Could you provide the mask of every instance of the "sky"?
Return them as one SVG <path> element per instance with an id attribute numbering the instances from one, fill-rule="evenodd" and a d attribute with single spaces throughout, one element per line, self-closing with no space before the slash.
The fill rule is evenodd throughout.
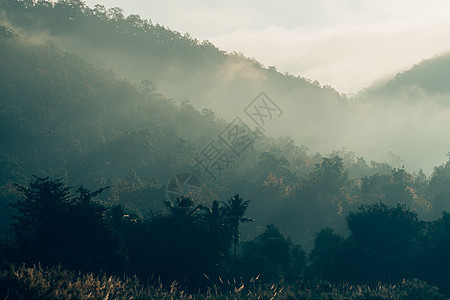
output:
<path id="1" fill-rule="evenodd" d="M 138 14 L 143 18 L 152 20 L 154 24 L 158 23 L 181 33 L 187 33 L 200 40 L 208 40 L 223 50 L 241 52 L 245 55 L 256 59 L 266 66 L 275 66 L 280 71 L 319 81 L 322 85 L 330 85 L 340 92 L 351 95 L 377 81 L 385 79 L 409 68 L 422 60 L 450 50 L 450 0 L 399 0 L 395 1 L 381 0 L 317 0 L 313 1 L 295 0 L 262 1 L 250 0 L 193 0 L 189 1 L 175 0 L 156 1 L 152 0 L 86 0 L 87 4 L 92 7 L 96 4 L 122 8 L 125 15 Z"/>

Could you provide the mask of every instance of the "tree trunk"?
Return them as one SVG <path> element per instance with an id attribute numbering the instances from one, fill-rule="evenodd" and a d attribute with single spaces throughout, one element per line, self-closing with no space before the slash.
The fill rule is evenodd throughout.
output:
<path id="1" fill-rule="evenodd" d="M 237 246 L 237 242 L 235 239 L 234 244 L 234 259 L 233 257 L 234 264 L 233 262 L 234 266 L 234 278 L 238 277 L 237 276 L 237 267 L 236 256 Z"/>

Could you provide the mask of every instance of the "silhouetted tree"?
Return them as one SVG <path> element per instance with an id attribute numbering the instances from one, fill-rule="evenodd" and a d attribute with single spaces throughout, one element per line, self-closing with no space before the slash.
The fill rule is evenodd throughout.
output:
<path id="1" fill-rule="evenodd" d="M 348 228 L 351 233 L 350 238 L 364 246 L 378 251 L 382 253 L 397 253 L 411 247 L 420 230 L 421 225 L 417 217 L 416 213 L 407 208 L 405 204 L 399 204 L 393 208 L 381 202 L 370 205 L 363 205 L 355 212 L 351 212 L 347 217 Z"/>
<path id="2" fill-rule="evenodd" d="M 285 237 L 275 225 L 270 224 L 266 226 L 265 231 L 253 240 L 243 244 L 245 255 L 241 258 L 240 263 L 242 269 L 242 273 L 247 280 L 261 274 L 261 280 L 265 282 L 277 282 L 281 280 L 288 282 L 294 282 L 298 280 L 302 277 L 304 269 L 306 265 L 306 255 L 301 246 L 294 244 L 289 237 Z"/>
<path id="3" fill-rule="evenodd" d="M 13 217 L 15 221 L 11 228 L 14 244 L 17 250 L 14 258 L 19 261 L 34 263 L 40 262 L 45 265 L 62 265 L 73 270 L 92 271 L 106 270 L 115 271 L 124 271 L 126 267 L 126 258 L 120 250 L 120 244 L 105 220 L 107 208 L 93 199 L 104 190 L 104 188 L 91 192 L 81 186 L 77 191 L 77 195 L 73 195 L 70 191 L 70 187 L 65 186 L 61 179 L 52 180 L 36 177 L 28 186 L 16 185 L 18 190 L 23 196 L 10 204 L 15 211 Z"/>
<path id="4" fill-rule="evenodd" d="M 439 217 L 439 214 L 443 211 L 450 211 L 450 152 L 448 155 L 449 159 L 446 163 L 435 167 L 429 181 L 429 184 L 427 188 L 427 195 L 433 207 L 434 215 L 435 217 Z"/>
<path id="5" fill-rule="evenodd" d="M 313 250 L 309 253 L 309 259 L 311 263 L 311 267 L 314 274 L 319 277 L 325 279 L 331 280 L 335 280 L 339 279 L 340 275 L 338 272 L 337 261 L 339 254 L 342 249 L 344 241 L 343 237 L 335 233 L 331 228 L 328 227 L 315 234 L 314 246 Z"/>
<path id="6" fill-rule="evenodd" d="M 252 222 L 254 219 L 244 217 L 250 201 L 244 201 L 243 198 L 236 194 L 226 202 L 223 202 L 224 205 L 223 208 L 225 219 L 227 223 L 230 227 L 232 231 L 233 243 L 234 250 L 233 255 L 234 264 L 236 264 L 236 253 L 240 235 L 239 232 L 239 228 L 241 223 L 245 223 Z"/>
<path id="7" fill-rule="evenodd" d="M 230 247 L 232 239 L 232 236 L 228 226 L 227 226 L 225 222 L 224 211 L 220 209 L 219 205 L 219 201 L 216 200 L 212 202 L 212 207 L 210 208 L 205 207 L 205 212 L 204 218 L 207 228 L 211 235 L 211 239 L 216 246 L 217 258 L 218 262 L 222 261 L 226 255 Z"/>

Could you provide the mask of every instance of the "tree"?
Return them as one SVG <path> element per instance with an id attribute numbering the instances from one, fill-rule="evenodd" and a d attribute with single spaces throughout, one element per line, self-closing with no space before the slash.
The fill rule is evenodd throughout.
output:
<path id="1" fill-rule="evenodd" d="M 108 225 L 105 218 L 108 208 L 93 199 L 106 189 L 104 188 L 91 192 L 81 186 L 77 191 L 77 195 L 72 194 L 69 187 L 65 186 L 61 179 L 51 180 L 47 177 L 43 178 L 36 177 L 28 186 L 16 185 L 17 190 L 22 194 L 20 198 L 10 204 L 11 208 L 15 209 L 14 220 L 11 230 L 14 245 L 16 249 L 14 260 L 30 263 L 41 263 L 49 266 L 62 265 L 70 269 L 84 271 L 98 271 L 107 269 L 111 271 L 123 271 L 126 267 L 126 258 L 120 248 L 120 242 Z"/>
<path id="2" fill-rule="evenodd" d="M 312 265 L 311 266 L 313 273 L 321 278 L 331 280 L 336 280 L 338 276 L 336 272 L 337 268 L 337 258 L 343 247 L 344 238 L 334 232 L 331 228 L 328 227 L 315 234 L 314 246 L 313 250 L 309 253 L 309 259 Z"/>
<path id="3" fill-rule="evenodd" d="M 444 164 L 434 167 L 434 170 L 431 176 L 427 190 L 428 195 L 433 208 L 434 216 L 437 217 L 442 211 L 446 211 L 450 210 L 450 153 L 448 154 L 449 158 L 448 161 Z"/>
<path id="4" fill-rule="evenodd" d="M 15 34 L 13 30 L 9 28 L 4 26 L 0 26 L 0 38 L 11 38 L 15 36 Z"/>
<path id="5" fill-rule="evenodd" d="M 228 233 L 230 232 L 227 227 L 225 223 L 223 211 L 219 206 L 219 201 L 213 200 L 211 208 L 205 207 L 202 209 L 205 211 L 204 220 L 209 232 L 210 232 L 212 240 L 216 246 L 216 250 L 218 255 L 224 255 L 229 249 L 232 236 Z"/>
<path id="6" fill-rule="evenodd" d="M 276 282 L 282 280 L 290 282 L 295 282 L 301 278 L 306 262 L 306 255 L 301 246 L 293 243 L 290 237 L 286 237 L 274 224 L 268 224 L 264 232 L 251 241 L 245 242 L 243 246 L 245 254 L 241 261 L 243 266 L 243 276 L 249 278 L 254 277 L 260 274 L 263 281 L 268 282 Z"/>
<path id="7" fill-rule="evenodd" d="M 362 178 L 361 189 L 361 197 L 370 203 L 374 203 L 380 201 L 390 205 L 395 205 L 398 203 L 405 204 L 411 208 L 419 208 L 420 203 L 414 203 L 414 196 L 415 194 L 413 177 L 402 168 L 398 169 L 391 169 L 390 174 L 375 174 L 371 176 Z"/>
<path id="8" fill-rule="evenodd" d="M 405 204 L 397 204 L 397 206 L 388 206 L 381 202 L 370 205 L 363 205 L 355 212 L 351 212 L 347 217 L 348 228 L 351 233 L 350 238 L 362 245 L 368 248 L 373 249 L 382 253 L 391 254 L 410 248 L 414 240 L 417 236 L 420 230 L 421 226 L 416 214 L 407 208 Z"/>
<path id="9" fill-rule="evenodd" d="M 332 203 L 345 191 L 343 191 L 349 184 L 348 177 L 348 173 L 344 169 L 343 159 L 338 156 L 336 156 L 329 158 L 324 158 L 320 164 L 316 164 L 315 171 L 312 175 L 311 181 L 316 185 L 319 200 L 323 201 L 327 203 Z"/>
<path id="10" fill-rule="evenodd" d="M 408 209 L 405 204 L 398 204 L 394 206 L 388 206 L 381 202 L 374 204 L 361 206 L 358 211 L 350 213 L 347 217 L 348 228 L 351 233 L 347 241 L 345 250 L 342 255 L 342 261 L 347 263 L 345 279 L 357 282 L 395 281 L 404 278 L 419 276 L 423 274 L 420 267 L 423 263 L 424 249 L 429 243 L 423 241 L 423 232 L 424 224 L 418 220 L 416 213 Z"/>
<path id="11" fill-rule="evenodd" d="M 403 278 L 416 277 L 425 274 L 420 272 L 424 256 L 424 248 L 430 244 L 423 235 L 423 223 L 419 221 L 415 213 L 406 208 L 406 205 L 389 206 L 382 203 L 363 205 L 356 211 L 350 213 L 347 217 L 347 225 L 351 235 L 346 239 L 336 234 L 329 228 L 321 230 L 316 236 L 314 248 L 310 255 L 313 273 L 321 278 L 336 281 L 350 281 L 356 283 L 374 283 L 378 281 L 395 282 Z"/>
<path id="12" fill-rule="evenodd" d="M 231 244 L 231 232 L 225 224 L 217 201 L 213 202 L 212 208 L 201 205 L 193 207 L 193 203 L 189 198 L 179 197 L 175 205 L 168 205 L 169 210 L 166 215 L 160 212 L 152 213 L 145 219 L 132 228 L 132 234 L 129 238 L 129 246 L 131 261 L 130 272 L 144 278 L 148 279 L 157 274 L 162 283 L 170 284 L 175 280 L 183 284 L 185 288 L 202 287 L 212 282 L 207 278 L 217 278 L 222 275 Z"/>
<path id="13" fill-rule="evenodd" d="M 62 221 L 62 217 L 66 216 L 71 201 L 70 187 L 65 187 L 60 178 L 51 182 L 47 178 L 41 178 L 35 177 L 35 180 L 30 183 L 29 186 L 15 185 L 17 190 L 23 197 L 18 199 L 10 204 L 10 207 L 16 210 L 16 214 L 11 217 L 15 221 L 11 228 L 14 241 L 21 251 L 30 251 L 34 248 L 34 253 L 38 252 L 39 247 L 35 247 L 39 240 L 45 239 L 41 242 L 51 242 L 52 238 L 48 235 L 55 230 L 54 224 Z M 47 236 L 50 241 L 45 241 Z"/>
<path id="14" fill-rule="evenodd" d="M 253 219 L 244 217 L 250 201 L 245 201 L 237 194 L 231 198 L 227 202 L 223 202 L 224 206 L 223 205 L 223 210 L 225 218 L 232 232 L 234 250 L 233 259 L 236 265 L 236 255 L 237 247 L 239 243 L 239 235 L 240 237 L 239 228 L 241 223 L 248 223 L 253 221 Z"/>

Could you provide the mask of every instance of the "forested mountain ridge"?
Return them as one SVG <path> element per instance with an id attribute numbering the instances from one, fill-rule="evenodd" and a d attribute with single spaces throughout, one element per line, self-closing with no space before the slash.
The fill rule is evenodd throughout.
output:
<path id="1" fill-rule="evenodd" d="M 408 94 L 408 96 L 416 100 L 422 98 L 428 94 L 431 96 L 445 96 L 450 93 L 450 89 L 448 83 L 448 79 L 450 75 L 450 53 L 445 53 L 423 60 L 407 70 L 397 74 L 392 78 L 383 83 L 376 84 L 364 90 L 363 93 L 366 93 L 370 96 L 392 96 L 393 101 L 398 96 L 402 94 Z"/>
<path id="2" fill-rule="evenodd" d="M 132 170 L 139 173 L 145 169 L 148 179 L 158 171 L 158 175 L 164 180 L 175 172 L 169 169 L 174 165 L 181 169 L 186 162 L 185 156 L 193 155 L 195 147 L 192 143 L 182 137 L 186 129 L 184 123 L 189 117 L 192 128 L 199 126 L 203 129 L 202 135 L 196 135 L 199 142 L 206 141 L 220 125 L 213 122 L 210 115 L 199 113 L 188 104 L 177 107 L 165 98 L 155 93 L 150 93 L 144 86 L 140 89 L 126 81 L 116 79 L 112 73 L 85 63 L 79 58 L 71 54 L 63 52 L 50 43 L 35 45 L 18 37 L 1 36 L 1 112 L 2 154 L 2 185 L 12 181 L 22 180 L 32 174 L 40 175 L 51 174 L 65 177 L 78 183 L 81 178 L 90 181 L 93 186 L 108 184 L 127 174 Z M 184 149 L 169 154 L 166 149 Z M 192 130 L 191 138 L 195 136 L 196 131 Z"/>
<path id="3" fill-rule="evenodd" d="M 152 280 L 157 273 L 166 286 L 176 280 L 195 290 L 219 284 L 235 293 L 244 290 L 243 278 L 246 292 L 258 287 L 257 279 L 272 286 L 270 295 L 282 292 L 272 284 L 287 281 L 302 293 L 309 290 L 303 283 L 317 285 L 317 294 L 340 290 L 322 280 L 338 283 L 403 283 L 409 294 L 430 293 L 442 299 L 436 288 L 403 278 L 418 278 L 437 285 L 447 292 L 450 240 L 450 175 L 450 160 L 435 167 L 430 175 L 364 158 L 362 154 L 337 149 L 326 154 L 311 151 L 300 142 L 286 135 L 274 137 L 270 132 L 230 121 L 229 116 L 246 118 L 243 109 L 262 91 L 267 92 L 281 109 L 291 131 L 322 140 L 321 129 L 335 139 L 353 138 L 355 124 L 363 127 L 360 133 L 378 142 L 368 130 L 380 130 L 382 141 L 397 127 L 376 118 L 386 114 L 385 106 L 369 101 L 349 101 L 330 88 L 293 76 L 280 74 L 240 55 L 223 53 L 208 42 L 200 42 L 134 16 L 124 17 L 119 9 L 89 8 L 80 1 L 39 2 L 6 0 L 1 3 L 0 46 L 0 226 L 10 230 L 0 240 L 0 253 L 15 263 L 59 265 L 74 271 L 139 275 L 142 280 Z M 179 174 L 198 177 L 197 186 L 201 191 L 195 198 L 179 197 L 176 205 L 168 199 L 170 183 Z M 206 154 L 215 146 L 222 146 L 231 153 L 225 168 L 211 177 L 198 161 L 199 154 Z M 0 273 L 0 293 L 5 284 L 22 284 L 18 275 L 27 272 L 39 274 L 43 282 L 60 271 L 26 270 L 9 267 Z M 253 139 L 237 154 L 232 155 L 241 139 L 228 144 L 225 135 L 233 136 L 231 128 L 245 131 Z M 419 115 L 424 111 L 404 104 L 391 107 L 396 118 L 410 109 Z M 400 135 L 402 144 L 412 137 L 415 144 L 427 134 L 418 137 L 411 128 Z M 220 111 L 202 109 L 202 102 L 215 104 Z M 193 105 L 181 97 L 165 94 L 171 90 L 192 99 Z M 402 162 L 391 152 L 391 161 Z M 447 112 L 437 104 L 440 114 Z"/>
<path id="4" fill-rule="evenodd" d="M 36 3 L 24 1 L 6 0 L 0 6 L 5 22 L 19 32 L 36 37 L 53 40 L 61 48 L 77 54 L 88 61 L 115 71 L 119 75 L 135 82 L 148 79 L 155 83 L 160 91 L 170 97 L 181 100 L 186 98 L 198 106 L 210 108 L 228 118 L 233 111 L 228 106 L 238 105 L 243 101 L 251 101 L 257 93 L 263 90 L 270 94 L 281 96 L 286 89 L 298 92 L 294 94 L 305 99 L 329 99 L 334 102 L 341 97 L 332 87 L 322 87 L 317 83 L 303 78 L 277 72 L 275 68 L 266 68 L 254 59 L 249 59 L 241 54 L 235 53 L 230 54 L 218 49 L 208 41 L 201 42 L 187 34 L 183 35 L 158 24 L 154 24 L 149 20 L 144 20 L 136 15 L 124 16 L 120 8 L 107 9 L 99 4 L 91 9 L 80 0 L 60 1 L 53 4 L 49 1 L 40 1 Z"/>
<path id="5" fill-rule="evenodd" d="M 204 94 L 208 101 L 217 97 L 201 88 L 212 84 L 214 92 L 227 101 L 228 108 L 234 116 L 240 114 L 229 101 L 237 101 L 242 108 L 262 90 L 274 88 L 300 97 L 302 110 L 296 120 L 301 131 L 317 132 L 317 128 L 311 125 L 315 115 L 333 114 L 329 122 L 353 113 L 350 106 L 333 89 L 320 87 L 301 78 L 281 74 L 272 69 L 265 69 L 257 62 L 238 55 L 229 55 L 206 42 L 202 43 L 135 16 L 124 17 L 120 9 L 107 9 L 98 5 L 93 10 L 80 1 L 41 2 L 8 0 L 1 3 L 3 21 L 13 26 L 13 31 L 4 27 L 2 41 L 3 84 L 4 136 L 11 141 L 4 144 L 4 168 L 15 172 L 4 172 L 2 184 L 34 174 L 54 174 L 64 176 L 75 185 L 89 181 L 95 186 L 114 185 L 116 193 L 132 190 L 134 207 L 149 207 L 145 194 L 164 198 L 164 184 L 172 175 L 187 171 L 202 174 L 194 159 L 195 153 L 201 150 L 223 130 L 227 123 L 215 117 L 215 112 L 206 109 L 200 112 L 187 102 L 177 105 L 160 94 L 160 84 L 164 85 L 165 77 L 173 81 L 167 86 L 189 96 L 189 88 Z M 218 184 L 203 179 L 221 199 L 237 191 L 275 208 L 268 216 L 266 206 L 251 207 L 249 212 L 264 216 L 256 220 L 261 225 L 278 219 L 277 215 L 284 206 L 269 201 L 270 197 L 297 198 L 329 197 L 334 206 L 323 203 L 334 217 L 327 217 L 329 223 L 336 217 L 342 225 L 345 206 L 355 207 L 358 196 L 347 187 L 346 171 L 352 178 L 391 173 L 390 167 L 385 164 L 369 163 L 351 153 L 341 152 L 342 161 L 331 159 L 322 163 L 323 157 L 309 154 L 306 148 L 296 146 L 290 137 L 280 139 L 262 138 L 231 167 Z M 341 195 L 318 196 L 310 184 L 322 185 L 311 174 L 331 171 L 343 176 L 335 188 Z M 135 84 L 119 78 L 111 72 L 87 63 L 85 59 L 114 68 L 115 60 L 128 65 L 131 78 L 135 81 L 140 79 L 139 72 L 151 72 L 156 77 Z M 307 222 L 302 221 L 302 230 L 307 230 L 310 241 L 314 230 L 308 228 Z M 84 59 L 57 48 L 68 48 L 85 56 Z M 286 231 L 294 221 L 285 219 L 280 226 Z M 232 73 L 224 72 L 223 66 L 233 62 Z M 318 229 L 327 224 L 323 219 L 313 226 Z M 218 89 L 209 80 L 218 81 L 225 89 Z M 285 100 L 278 103 L 285 111 L 289 104 Z M 160 199 L 149 206 L 162 207 Z M 191 88 L 184 86 L 185 80 L 192 80 Z M 128 188 L 127 183 L 136 187 L 136 182 L 142 182 L 140 187 Z M 306 239 L 299 231 L 295 236 Z M 300 189 L 306 195 L 297 195 Z M 252 72 L 243 72 L 250 67 Z"/>
<path id="6" fill-rule="evenodd" d="M 450 142 L 441 138 L 439 129 L 447 127 L 445 99 L 436 101 L 427 94 L 422 101 L 412 101 L 408 95 L 414 96 L 414 89 L 399 96 L 385 96 L 383 101 L 376 101 L 379 97 L 374 94 L 352 102 L 329 86 L 322 86 L 316 81 L 278 72 L 275 67 L 266 68 L 254 59 L 250 59 L 239 53 L 226 53 L 207 41 L 201 42 L 187 34 L 181 34 L 135 15 L 125 16 L 120 8 L 106 8 L 100 5 L 91 8 L 79 0 L 51 2 L 47 1 L 30 1 L 7 0 L 0 2 L 0 22 L 33 42 L 53 41 L 58 48 L 75 54 L 92 64 L 114 71 L 119 78 L 124 78 L 136 84 L 144 81 L 149 89 L 157 85 L 159 93 L 181 104 L 186 98 L 199 109 L 211 109 L 217 117 L 230 121 L 243 112 L 247 105 L 262 91 L 272 98 L 283 111 L 283 116 L 266 129 L 271 136 L 290 136 L 299 145 L 304 145 L 314 152 L 331 153 L 337 149 L 346 149 L 372 160 L 387 162 L 397 167 L 404 165 L 409 171 L 416 171 L 421 168 L 429 175 L 435 165 L 445 162 L 445 156 L 450 146 Z M 434 116 L 432 123 L 412 120 L 423 109 L 429 109 Z M 396 161 L 390 161 L 390 152 L 401 157 Z M 415 141 L 418 134 L 423 141 L 419 146 Z M 423 151 L 431 151 L 431 155 L 424 157 Z M 424 101 L 428 107 L 420 106 Z"/>
<path id="7" fill-rule="evenodd" d="M 371 202 L 380 199 L 373 189 L 380 189 L 387 199 L 400 192 L 401 201 L 426 213 L 429 200 L 423 202 L 425 178 L 419 174 L 412 176 L 403 170 L 392 169 L 386 164 L 367 162 L 351 153 L 337 152 L 328 157 L 310 153 L 306 148 L 297 146 L 289 137 L 276 139 L 264 136 L 257 139 L 253 147 L 244 152 L 216 182 L 212 181 L 197 164 L 194 157 L 226 127 L 227 123 L 214 117 L 214 113 L 208 110 L 198 111 L 188 102 L 177 105 L 155 91 L 155 87 L 144 83 L 139 87 L 124 80 L 117 79 L 113 73 L 86 63 L 75 55 L 60 50 L 52 43 L 34 44 L 2 26 L 1 49 L 1 134 L 4 141 L 2 145 L 2 172 L 1 183 L 5 192 L 11 182 L 24 181 L 32 174 L 43 176 L 61 176 L 76 185 L 89 182 L 94 189 L 109 184 L 113 188 L 103 194 L 105 198 L 119 200 L 142 215 L 150 208 L 162 210 L 166 181 L 177 173 L 189 172 L 200 176 L 208 195 L 222 199 L 237 191 L 258 203 L 249 209 L 256 219 L 256 228 L 273 221 L 300 241 L 312 241 L 313 233 L 324 226 L 336 225 L 344 231 L 344 214 L 367 199 Z M 309 211 L 322 211 L 320 218 L 311 218 Z M 279 218 L 285 214 L 292 214 L 293 218 Z"/>
<path id="8" fill-rule="evenodd" d="M 94 187 L 112 185 L 116 193 L 134 193 L 133 200 L 129 203 L 132 207 L 143 209 L 145 214 L 145 207 L 162 208 L 165 195 L 163 186 L 170 177 L 181 172 L 196 172 L 199 176 L 202 172 L 195 164 L 194 155 L 221 131 L 227 123 L 215 119 L 214 114 L 207 110 L 200 112 L 187 102 L 177 105 L 153 91 L 153 87 L 144 84 L 140 88 L 126 81 L 117 79 L 112 73 L 88 64 L 76 56 L 59 50 L 51 43 L 36 45 L 16 35 L 9 29 L 2 27 L 0 50 L 1 103 L 2 169 L 1 185 L 6 192 L 9 182 L 26 181 L 31 174 L 61 176 L 77 185 L 87 181 Z M 253 150 L 238 163 L 234 165 L 217 186 L 216 193 L 229 194 L 239 180 L 233 170 L 246 177 L 245 172 L 253 172 L 254 156 L 258 154 Z M 296 159 L 300 172 L 307 172 L 311 167 L 304 169 L 299 166 L 315 161 L 308 157 L 304 149 L 293 146 L 288 138 L 279 142 L 289 153 L 291 161 Z M 269 150 L 278 142 L 265 139 L 259 142 L 260 151 Z M 258 181 L 264 179 L 258 174 Z M 211 180 L 206 177 L 203 181 Z"/>

